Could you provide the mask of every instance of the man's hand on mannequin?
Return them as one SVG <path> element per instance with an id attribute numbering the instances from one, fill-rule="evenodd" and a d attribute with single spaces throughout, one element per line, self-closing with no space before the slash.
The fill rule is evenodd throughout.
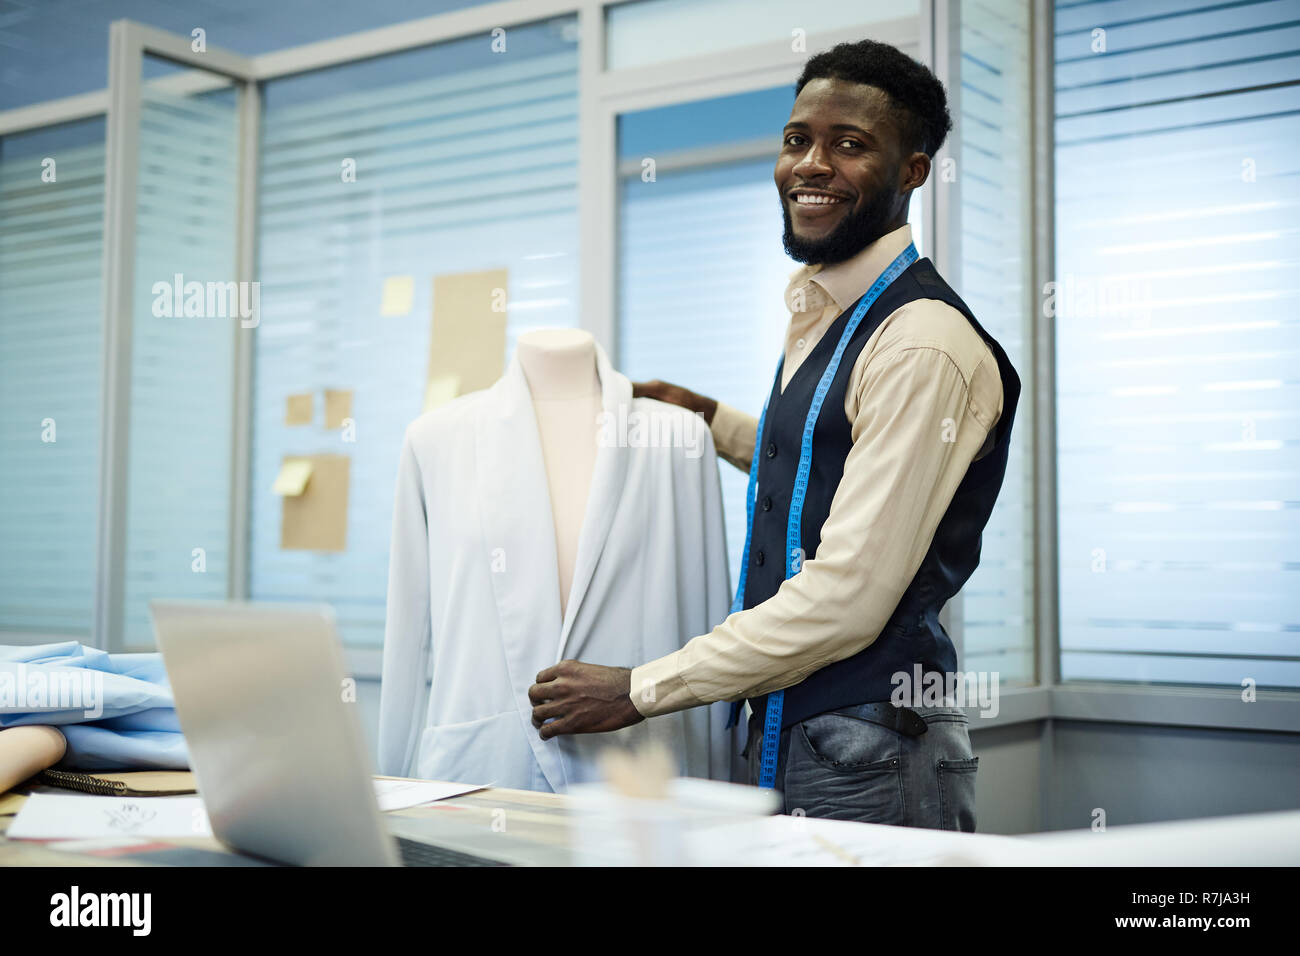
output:
<path id="1" fill-rule="evenodd" d="M 637 710 L 630 698 L 632 669 L 589 664 L 574 660 L 565 660 L 540 672 L 528 694 L 533 706 L 533 723 L 544 740 L 563 734 L 608 732 L 632 725 L 645 719 Z"/>
<path id="2" fill-rule="evenodd" d="M 647 397 L 685 408 L 690 411 L 702 414 L 707 425 L 711 425 L 717 409 L 717 401 L 679 386 L 657 380 L 633 383 L 633 397 Z"/>

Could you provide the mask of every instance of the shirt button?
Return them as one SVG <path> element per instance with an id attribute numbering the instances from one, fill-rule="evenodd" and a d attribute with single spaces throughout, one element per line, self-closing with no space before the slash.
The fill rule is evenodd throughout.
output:
<path id="1" fill-rule="evenodd" d="M 765 556 L 763 550 L 758 550 L 755 556 L 755 564 L 762 567 L 765 561 Z"/>
<path id="2" fill-rule="evenodd" d="M 776 457 L 777 451 L 776 445 L 770 442 L 766 450 L 766 454 L 769 459 Z"/>
<path id="3" fill-rule="evenodd" d="M 806 344 L 806 340 L 803 338 L 799 338 L 795 344 L 796 348 L 800 349 L 804 348 Z"/>
<path id="4" fill-rule="evenodd" d="M 766 512 L 771 510 L 772 506 L 772 500 L 770 496 L 766 496 L 762 502 L 762 510 Z"/>

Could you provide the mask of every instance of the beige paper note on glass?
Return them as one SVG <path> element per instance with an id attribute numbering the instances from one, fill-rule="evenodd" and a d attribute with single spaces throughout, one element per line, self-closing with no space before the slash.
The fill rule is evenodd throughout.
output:
<path id="1" fill-rule="evenodd" d="M 343 428 L 344 420 L 352 417 L 353 390 L 333 389 L 326 389 L 325 394 L 325 420 L 326 428 L 333 429 Z"/>
<path id="2" fill-rule="evenodd" d="M 286 402 L 285 425 L 289 426 L 310 425 L 314 418 L 314 397 L 312 393 L 301 393 L 287 396 Z"/>
<path id="3" fill-rule="evenodd" d="M 348 455 L 316 455 L 305 458 L 311 463 L 310 479 L 302 493 L 296 496 L 282 496 L 281 548 L 285 550 L 346 551 L 350 464 Z"/>

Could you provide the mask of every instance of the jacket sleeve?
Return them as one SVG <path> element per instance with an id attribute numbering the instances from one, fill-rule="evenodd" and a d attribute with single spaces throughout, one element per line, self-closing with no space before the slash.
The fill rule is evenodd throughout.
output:
<path id="1" fill-rule="evenodd" d="M 378 748 L 379 773 L 408 777 L 415 774 L 418 746 L 428 705 L 428 667 L 432 636 L 431 632 L 428 521 L 421 471 L 409 428 L 405 437 L 399 465 L 394 504 L 383 655 Z"/>

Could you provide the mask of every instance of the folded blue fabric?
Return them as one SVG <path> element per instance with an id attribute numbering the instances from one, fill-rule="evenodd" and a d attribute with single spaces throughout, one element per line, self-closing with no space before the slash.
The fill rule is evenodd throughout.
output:
<path id="1" fill-rule="evenodd" d="M 93 723 L 65 725 L 60 728 L 67 741 L 67 752 L 58 766 L 62 769 L 89 771 L 144 769 L 184 770 L 189 768 L 188 752 L 183 736 L 178 732 L 154 731 L 125 731 L 115 730 Z"/>
<path id="2" fill-rule="evenodd" d="M 175 714 L 173 699 L 160 653 L 112 654 L 71 641 L 29 646 L 0 645 L 0 729 L 23 725 L 59 725 L 69 745 L 59 768 L 91 770 L 126 769 L 187 769 L 190 760 Z"/>

